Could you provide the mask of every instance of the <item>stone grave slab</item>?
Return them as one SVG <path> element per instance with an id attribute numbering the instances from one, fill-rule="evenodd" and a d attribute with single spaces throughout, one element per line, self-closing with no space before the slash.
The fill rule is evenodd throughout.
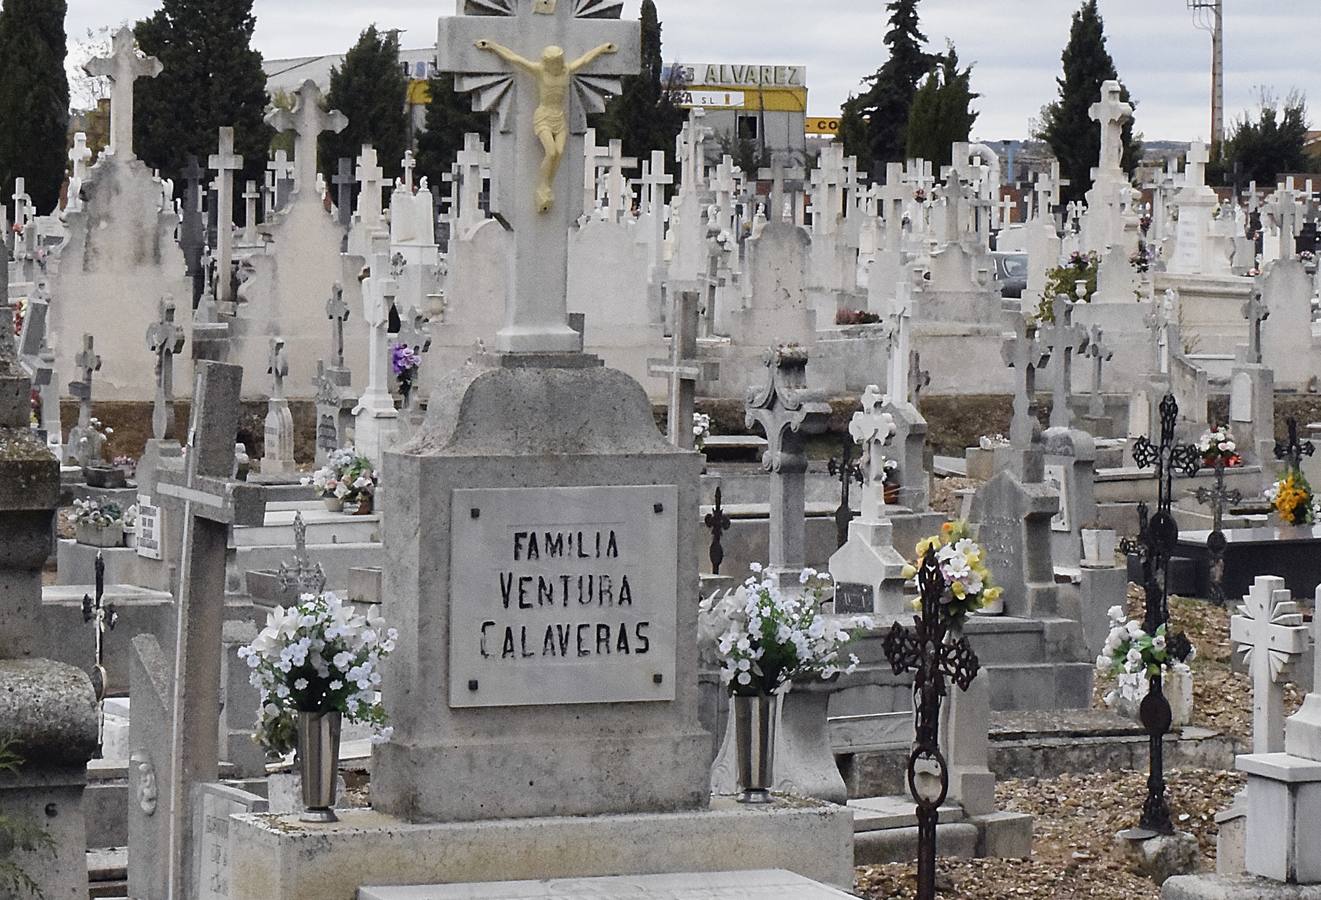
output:
<path id="1" fill-rule="evenodd" d="M 391 888 L 362 888 L 357 900 L 586 900 L 592 898 L 636 897 L 640 900 L 759 900 L 822 900 L 852 896 L 821 883 L 781 870 L 763 871 L 673 874 L 545 881 L 502 882 L 486 884 Z"/>
<path id="2" fill-rule="evenodd" d="M 196 887 L 199 900 L 226 900 L 229 896 L 229 816 L 233 814 L 266 812 L 268 805 L 266 799 L 236 788 L 221 784 L 203 784 L 195 786 L 194 825 L 195 843 L 193 883 Z"/>
<path id="3" fill-rule="evenodd" d="M 1239 597 L 1248 593 L 1255 578 L 1261 575 L 1276 575 L 1283 578 L 1287 587 L 1295 597 L 1311 597 L 1321 583 L 1321 526 L 1295 527 L 1270 527 L 1230 529 L 1223 531 L 1227 542 L 1224 552 L 1224 592 L 1227 597 Z M 1176 556 L 1192 559 L 1195 572 L 1195 596 L 1208 597 L 1210 558 L 1207 542 L 1210 531 L 1200 530 L 1181 533 L 1175 551 Z"/>

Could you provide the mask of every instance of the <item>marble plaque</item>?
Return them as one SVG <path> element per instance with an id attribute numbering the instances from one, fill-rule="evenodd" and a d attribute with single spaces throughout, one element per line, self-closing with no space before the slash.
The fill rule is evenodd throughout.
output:
<path id="1" fill-rule="evenodd" d="M 198 900 L 225 900 L 229 895 L 228 883 L 230 870 L 229 847 L 229 816 L 235 814 L 258 813 L 267 811 L 267 801 L 259 796 L 221 784 L 202 784 L 195 788 L 197 801 L 195 808 L 194 841 L 196 849 L 194 864 L 194 886 Z"/>
<path id="2" fill-rule="evenodd" d="M 866 584 L 841 582 L 836 584 L 834 598 L 834 613 L 839 614 L 857 615 L 861 614 L 870 615 L 875 611 L 874 602 L 874 591 L 872 586 Z"/>
<path id="3" fill-rule="evenodd" d="M 677 485 L 454 490 L 451 530 L 449 700 L 453 708 L 674 700 L 677 632 Z"/>
<path id="4" fill-rule="evenodd" d="M 629 876 L 413 887 L 362 887 L 357 900 L 588 900 L 618 900 L 625 897 L 641 900 L 796 900 L 828 900 L 852 896 L 837 889 L 789 872 L 761 870 L 740 872 L 682 873 L 658 875 Z"/>
<path id="5" fill-rule="evenodd" d="M 152 503 L 152 498 L 145 495 L 138 495 L 138 530 L 137 553 L 139 557 L 157 560 L 162 559 L 161 542 L 161 509 Z"/>

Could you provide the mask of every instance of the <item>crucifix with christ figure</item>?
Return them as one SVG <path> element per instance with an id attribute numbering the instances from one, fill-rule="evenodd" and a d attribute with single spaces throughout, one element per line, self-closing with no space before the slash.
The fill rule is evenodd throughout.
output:
<path id="1" fill-rule="evenodd" d="M 624 0 L 463 0 L 461 15 L 440 18 L 438 47 L 439 69 L 457 73 L 456 90 L 473 93 L 473 109 L 495 114 L 492 138 L 492 210 L 513 233 L 505 324 L 496 337 L 499 352 L 571 353 L 581 351 L 582 335 L 569 326 L 567 314 L 567 246 L 569 229 L 582 213 L 583 138 L 587 114 L 602 111 L 606 97 L 619 91 L 619 76 L 637 72 L 640 64 L 640 25 L 619 20 Z"/>

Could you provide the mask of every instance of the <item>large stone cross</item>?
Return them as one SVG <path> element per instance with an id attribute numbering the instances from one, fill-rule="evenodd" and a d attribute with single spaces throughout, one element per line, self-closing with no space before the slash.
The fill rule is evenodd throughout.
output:
<path id="1" fill-rule="evenodd" d="M 222 678 L 222 634 L 225 615 L 226 561 L 230 530 L 233 525 L 258 526 L 265 522 L 265 501 L 262 487 L 233 481 L 235 441 L 241 414 L 242 367 L 200 360 L 194 384 L 192 417 L 183 472 L 161 468 L 156 494 L 183 504 L 182 541 L 173 670 L 169 808 L 170 825 L 167 852 L 169 897 L 198 896 L 201 886 L 185 886 L 186 862 L 199 835 L 192 835 L 192 786 L 218 780 L 220 701 Z"/>
<path id="2" fill-rule="evenodd" d="M 714 378 L 719 363 L 698 360 L 697 355 L 697 336 L 699 313 L 699 296 L 696 292 L 676 291 L 674 297 L 671 315 L 671 352 L 669 358 L 664 360 L 653 359 L 648 361 L 648 374 L 652 377 L 668 379 L 667 431 L 671 444 L 690 451 L 695 446 L 693 429 L 694 403 L 697 381 Z"/>
<path id="3" fill-rule="evenodd" d="M 1194 141 L 1190 146 L 1185 158 L 1184 189 L 1194 189 L 1204 186 L 1206 177 L 1206 167 L 1210 159 L 1208 149 L 1205 143 L 1200 141 Z"/>
<path id="4" fill-rule="evenodd" d="M 1089 108 L 1089 117 L 1101 125 L 1101 146 L 1099 160 L 1099 167 L 1104 170 L 1117 170 L 1122 168 L 1122 130 L 1124 123 L 1133 117 L 1133 107 L 1121 100 L 1122 88 L 1117 80 L 1108 80 L 1102 84 L 1100 100 Z"/>
<path id="5" fill-rule="evenodd" d="M 264 121 L 280 132 L 295 131 L 295 197 L 300 200 L 314 202 L 319 199 L 316 191 L 318 139 L 322 132 L 342 132 L 348 125 L 348 118 L 340 111 L 323 109 L 323 95 L 319 86 L 309 78 L 295 93 L 295 102 L 292 110 L 277 108 L 267 114 Z"/>
<path id="6" fill-rule="evenodd" d="M 1054 322 L 1043 327 L 1043 336 L 1049 349 L 1052 379 L 1052 407 L 1049 423 L 1051 427 L 1068 428 L 1072 422 L 1072 415 L 1068 400 L 1072 392 L 1072 362 L 1073 354 L 1085 351 L 1088 343 L 1088 331 L 1081 326 L 1072 323 L 1073 304 L 1065 295 L 1058 295 L 1053 302 Z"/>
<path id="7" fill-rule="evenodd" d="M 1276 685 L 1287 668 L 1308 646 L 1308 633 L 1301 614 L 1282 578 L 1274 576 L 1257 576 L 1231 622 L 1231 637 L 1251 673 L 1253 686 L 1253 753 L 1274 753 L 1283 751 L 1284 737 L 1283 690 Z"/>
<path id="8" fill-rule="evenodd" d="M 1086 354 L 1092 361 L 1091 397 L 1088 412 L 1091 417 L 1102 417 L 1105 411 L 1102 390 L 1103 367 L 1105 363 L 1113 359 L 1113 350 L 1103 342 L 1103 331 L 1100 326 L 1093 324 L 1088 332 Z"/>
<path id="9" fill-rule="evenodd" d="M 480 197 L 484 186 L 485 174 L 490 165 L 490 155 L 478 133 L 467 132 L 464 137 L 464 147 L 456 154 L 456 163 L 458 170 L 458 207 L 456 219 L 461 226 L 478 222 L 484 219 L 484 215 L 480 207 Z"/>
<path id="10" fill-rule="evenodd" d="M 216 226 L 217 230 L 216 251 L 218 278 L 216 297 L 217 302 L 230 302 L 232 288 L 233 214 L 234 173 L 242 170 L 244 163 L 243 157 L 234 153 L 234 128 L 222 126 L 219 130 L 219 153 L 209 156 L 208 167 L 216 172 L 217 208 Z"/>
<path id="11" fill-rule="evenodd" d="M 1269 318 L 1270 312 L 1263 302 L 1261 289 L 1254 286 L 1250 293 L 1249 298 L 1242 307 L 1242 314 L 1249 324 L 1249 341 L 1246 362 L 1252 365 L 1261 365 L 1263 361 L 1262 342 L 1262 323 Z"/>
<path id="12" fill-rule="evenodd" d="M 156 440 L 165 440 L 169 437 L 173 420 L 172 412 L 174 356 L 182 352 L 185 342 L 185 332 L 175 322 L 176 309 L 171 297 L 165 297 L 159 304 L 159 319 L 149 327 L 146 336 L 148 347 L 155 357 L 156 392 L 152 415 L 153 435 Z"/>
<path id="13" fill-rule="evenodd" d="M 868 385 L 861 398 L 862 410 L 855 413 L 850 421 L 849 432 L 854 441 L 862 447 L 862 458 L 866 482 L 863 498 L 862 518 L 864 522 L 879 522 L 885 502 L 884 490 L 886 458 L 883 451 L 893 438 L 897 430 L 893 415 L 879 410 L 889 402 L 877 385 Z"/>
<path id="14" fill-rule="evenodd" d="M 267 169 L 270 175 L 267 186 L 268 194 L 268 215 L 284 208 L 289 201 L 290 184 L 292 180 L 293 166 L 289 161 L 287 151 L 280 149 L 273 154 L 273 158 L 267 163 Z"/>
<path id="15" fill-rule="evenodd" d="M 885 224 L 885 249 L 889 251 L 897 251 L 901 250 L 903 212 L 906 204 L 913 196 L 912 188 L 905 179 L 903 163 L 888 163 L 885 184 L 879 189 L 879 198 L 882 204 L 881 214 Z"/>
<path id="16" fill-rule="evenodd" d="M 126 26 L 113 34 L 111 56 L 89 60 L 83 67 L 86 72 L 93 77 L 107 77 L 112 81 L 109 152 L 123 160 L 136 159 L 133 143 L 134 100 L 135 81 L 142 77 L 156 78 L 164 68 L 156 57 L 141 57 L 136 53 L 134 32 Z"/>
<path id="17" fill-rule="evenodd" d="M 1030 326 L 1025 316 L 1018 314 L 1014 316 L 1015 332 L 1006 336 L 1002 348 L 1002 358 L 1006 365 L 1016 370 L 1016 386 L 1010 432 L 1011 445 L 1018 450 L 1028 450 L 1036 440 L 1039 424 L 1034 413 L 1037 370 L 1046 365 L 1050 358 L 1050 350 L 1037 339 L 1035 324 Z"/>
<path id="18" fill-rule="evenodd" d="M 347 303 L 343 298 L 343 286 L 337 281 L 332 288 L 332 293 L 326 304 L 326 316 L 332 323 L 333 359 L 333 368 L 341 370 L 344 366 L 344 326 L 350 316 L 351 311 Z"/>
<path id="19" fill-rule="evenodd" d="M 771 573 L 795 580 L 806 559 L 805 475 L 808 465 L 806 437 L 825 432 L 831 409 L 823 394 L 807 388 L 806 367 L 809 353 L 801 347 L 791 346 L 769 350 L 765 358 L 767 372 L 765 384 L 749 388 L 745 405 L 745 417 L 748 428 L 759 425 L 767 438 L 768 448 L 763 456 L 763 468 L 770 472 L 769 561 Z"/>
<path id="20" fill-rule="evenodd" d="M 377 151 L 370 145 L 363 145 L 360 155 L 356 161 L 355 176 L 360 185 L 357 212 L 357 221 L 373 227 L 380 222 L 382 212 L 382 188 L 384 172 L 379 165 Z"/>
<path id="21" fill-rule="evenodd" d="M 336 192 L 337 220 L 340 225 L 347 228 L 351 225 L 352 217 L 352 192 L 354 183 L 353 162 L 347 158 L 340 158 L 337 163 L 337 172 L 331 179 L 337 190 Z"/>
<path id="22" fill-rule="evenodd" d="M 438 47 L 439 69 L 456 73 L 456 90 L 473 93 L 473 109 L 494 113 L 492 134 L 493 182 L 492 208 L 512 231 L 505 324 L 496 337 L 500 352 L 579 352 L 583 336 L 569 325 L 567 311 L 568 229 L 582 213 L 583 136 L 587 128 L 586 114 L 603 111 L 606 97 L 619 91 L 618 76 L 636 73 L 641 63 L 639 24 L 619 21 L 624 0 L 463 0 L 464 14 L 440 18 Z"/>
<path id="23" fill-rule="evenodd" d="M 623 142 L 619 139 L 612 139 L 608 145 L 608 152 L 605 158 L 607 173 L 606 183 L 608 216 L 613 221 L 621 221 L 631 211 L 631 194 L 628 179 L 624 176 L 625 169 L 637 168 L 637 158 L 623 156 Z"/>

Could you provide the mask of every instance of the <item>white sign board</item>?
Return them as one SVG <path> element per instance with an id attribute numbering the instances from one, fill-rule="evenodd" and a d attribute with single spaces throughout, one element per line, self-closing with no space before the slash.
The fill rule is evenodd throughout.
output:
<path id="1" fill-rule="evenodd" d="M 137 527 L 138 531 L 137 552 L 139 557 L 157 560 L 162 559 L 161 545 L 162 535 L 161 509 L 152 503 L 152 497 L 138 494 L 138 514 Z"/>
<path id="2" fill-rule="evenodd" d="M 745 95 L 742 91 L 700 90 L 682 91 L 678 105 L 687 108 L 729 108 L 740 109 L 745 107 Z"/>
<path id="3" fill-rule="evenodd" d="M 453 492 L 450 567 L 449 701 L 452 708 L 655 701 L 674 700 L 677 632 L 677 489 L 675 485 L 457 490 Z"/>
<path id="4" fill-rule="evenodd" d="M 1059 494 L 1059 509 L 1056 515 L 1051 519 L 1051 530 L 1058 532 L 1069 532 L 1072 528 L 1070 512 L 1070 498 L 1065 465 L 1053 464 L 1044 465 L 1044 482 L 1056 488 Z"/>

